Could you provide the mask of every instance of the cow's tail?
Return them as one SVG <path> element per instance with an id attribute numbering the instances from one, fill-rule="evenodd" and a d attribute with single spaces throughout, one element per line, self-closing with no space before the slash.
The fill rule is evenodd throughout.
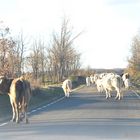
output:
<path id="1" fill-rule="evenodd" d="M 19 108 L 20 112 L 24 112 L 25 110 L 24 111 L 25 101 L 25 86 L 24 81 L 18 80 L 17 82 L 19 86 L 20 84 L 20 91 L 18 91 L 19 93 L 18 92 L 18 97 L 17 98 L 19 99 L 17 99 L 19 103 Z M 19 87 L 18 86 L 18 88 L 19 88 Z"/>

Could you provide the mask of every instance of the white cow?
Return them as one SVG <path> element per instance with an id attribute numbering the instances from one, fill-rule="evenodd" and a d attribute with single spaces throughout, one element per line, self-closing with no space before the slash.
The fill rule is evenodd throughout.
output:
<path id="1" fill-rule="evenodd" d="M 86 85 L 89 86 L 90 86 L 90 84 L 91 80 L 89 76 L 87 77 L 86 78 Z"/>
<path id="2" fill-rule="evenodd" d="M 110 91 L 116 90 L 117 94 L 115 98 L 116 99 L 120 100 L 123 95 L 121 91 L 121 90 L 123 83 L 121 76 L 120 76 L 116 74 L 113 75 L 113 74 L 109 75 L 106 75 L 108 76 L 104 77 L 102 84 L 103 84 L 103 87 L 106 92 L 106 98 L 111 97 L 110 93 L 112 92 Z"/>
<path id="3" fill-rule="evenodd" d="M 92 75 L 90 75 L 90 80 L 93 85 L 94 82 L 94 78 L 93 80 L 94 76 Z"/>
<path id="4" fill-rule="evenodd" d="M 130 77 L 128 73 L 124 73 L 122 76 L 122 77 L 124 84 L 125 88 L 127 89 L 131 86 L 129 77 Z"/>
<path id="5" fill-rule="evenodd" d="M 96 84 L 98 92 L 103 92 L 104 90 L 102 83 L 102 79 L 97 79 L 96 82 Z"/>
<path id="6" fill-rule="evenodd" d="M 70 93 L 72 89 L 72 83 L 70 79 L 67 79 L 63 82 L 62 87 L 66 97 L 69 97 L 70 95 Z"/>
<path id="7" fill-rule="evenodd" d="M 94 74 L 93 80 L 97 87 L 98 92 L 103 92 L 104 90 L 102 83 L 103 76 L 104 77 L 108 74 L 106 73 L 102 73 L 100 74 Z"/>
<path id="8" fill-rule="evenodd" d="M 111 91 L 115 90 L 117 91 L 117 95 L 116 95 L 115 99 L 119 99 L 120 101 L 121 97 L 122 96 L 123 96 L 121 93 L 121 88 L 123 84 L 123 82 L 121 76 L 118 75 L 113 73 L 105 73 L 107 74 L 103 74 L 105 75 L 101 77 L 103 78 L 100 78 L 96 79 L 98 77 L 96 75 L 96 78 L 95 77 L 96 81 L 97 82 L 95 82 L 97 86 L 97 90 L 99 86 L 100 88 L 100 90 L 105 90 L 106 95 L 106 99 L 107 98 L 111 97 L 110 92 L 111 94 Z"/>
<path id="9" fill-rule="evenodd" d="M 98 92 L 102 92 L 103 90 L 102 84 L 100 76 L 100 74 L 94 74 L 94 76 L 91 76 L 92 82 L 93 83 L 96 85 Z"/>

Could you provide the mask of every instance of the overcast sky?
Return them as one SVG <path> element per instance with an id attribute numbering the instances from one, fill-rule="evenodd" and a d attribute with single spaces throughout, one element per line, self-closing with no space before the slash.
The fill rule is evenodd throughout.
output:
<path id="1" fill-rule="evenodd" d="M 70 21 L 70 25 L 74 27 L 73 34 L 75 34 L 84 31 L 82 35 L 76 40 L 74 44 L 78 52 L 82 54 L 81 59 L 82 67 L 90 66 L 92 68 L 122 68 L 127 66 L 127 59 L 130 54 L 130 50 L 133 37 L 140 31 L 140 0 L 0 0 L 0 20 L 4 21 L 5 24 L 11 28 L 12 32 L 18 32 L 22 30 L 25 35 L 30 36 L 44 36 L 49 40 L 48 38 L 51 33 L 59 28 L 63 18 L 65 15 Z"/>

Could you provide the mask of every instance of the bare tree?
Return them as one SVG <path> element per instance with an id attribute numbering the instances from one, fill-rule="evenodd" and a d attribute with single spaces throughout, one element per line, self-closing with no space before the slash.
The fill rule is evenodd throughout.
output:
<path id="1" fill-rule="evenodd" d="M 24 58 L 25 48 L 25 42 L 23 38 L 23 32 L 22 32 L 15 38 L 11 37 L 10 30 L 9 28 L 3 25 L 1 26 L 0 27 L 0 71 L 2 75 L 5 74 L 13 77 L 17 77 L 21 75 L 22 73 L 23 62 Z"/>
<path id="2" fill-rule="evenodd" d="M 14 61 L 14 49 L 16 45 L 12 38 L 8 36 L 9 34 L 9 28 L 7 27 L 5 28 L 0 28 L 0 74 L 3 75 L 12 75 L 14 71 L 14 65 L 12 64 L 16 64 L 12 61 Z"/>
<path id="3" fill-rule="evenodd" d="M 65 18 L 64 17 L 60 30 L 60 32 L 54 32 L 52 35 L 52 41 L 51 46 L 49 49 L 40 39 L 39 41 L 35 40 L 33 44 L 31 46 L 30 54 L 27 56 L 25 56 L 26 51 L 27 47 L 24 47 L 28 44 L 25 44 L 25 39 L 23 36 L 23 32 L 20 33 L 17 37 L 18 38 L 13 39 L 9 34 L 10 29 L 7 27 L 1 28 L 1 25 L 0 28 L 0 74 L 5 74 L 13 77 L 17 77 L 21 75 L 24 71 L 24 67 L 27 66 L 27 67 L 26 71 L 31 72 L 33 76 L 34 79 L 38 80 L 38 78 L 42 82 L 44 82 L 46 78 L 46 72 L 48 80 L 52 80 L 53 82 L 57 82 L 62 81 L 63 78 L 69 76 L 77 71 L 80 67 L 80 55 L 76 50 L 74 47 L 74 43 L 75 39 L 79 37 L 81 33 L 77 34 L 78 35 L 73 36 L 73 32 L 72 28 L 69 27 L 69 22 L 70 21 Z"/>
<path id="4" fill-rule="evenodd" d="M 60 33 L 53 33 L 53 36 L 52 47 L 48 49 L 48 63 L 49 69 L 51 66 L 52 77 L 56 77 L 54 78 L 56 79 L 52 78 L 52 79 L 57 82 L 62 80 L 64 76 L 69 76 L 72 72 L 74 70 L 80 67 L 80 56 L 73 47 L 73 43 L 76 38 L 82 33 L 80 33 L 73 37 L 72 36 L 72 29 L 68 27 L 69 23 L 69 19 L 68 21 L 65 17 L 64 19 L 61 27 Z"/>
<path id="5" fill-rule="evenodd" d="M 26 47 L 28 43 L 26 40 L 26 38 L 24 36 L 22 30 L 15 39 L 16 45 L 16 47 L 14 49 L 16 60 L 15 73 L 17 77 L 21 76 L 24 72 L 24 67 L 25 59 L 25 55 L 27 51 L 27 47 Z"/>
<path id="6" fill-rule="evenodd" d="M 45 47 L 44 43 L 40 40 L 39 41 L 35 40 L 32 46 L 31 52 L 28 58 L 27 59 L 28 66 L 31 66 L 31 68 L 33 72 L 33 78 L 37 80 L 37 79 L 41 78 L 41 81 L 44 82 L 45 78 L 46 61 L 45 51 Z"/>

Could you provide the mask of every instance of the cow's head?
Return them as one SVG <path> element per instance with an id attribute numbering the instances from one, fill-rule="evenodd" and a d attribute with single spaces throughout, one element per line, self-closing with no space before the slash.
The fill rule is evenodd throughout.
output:
<path id="1" fill-rule="evenodd" d="M 13 79 L 9 79 L 4 76 L 0 76 L 0 93 L 3 94 L 7 94 L 9 91 L 12 80 Z"/>

